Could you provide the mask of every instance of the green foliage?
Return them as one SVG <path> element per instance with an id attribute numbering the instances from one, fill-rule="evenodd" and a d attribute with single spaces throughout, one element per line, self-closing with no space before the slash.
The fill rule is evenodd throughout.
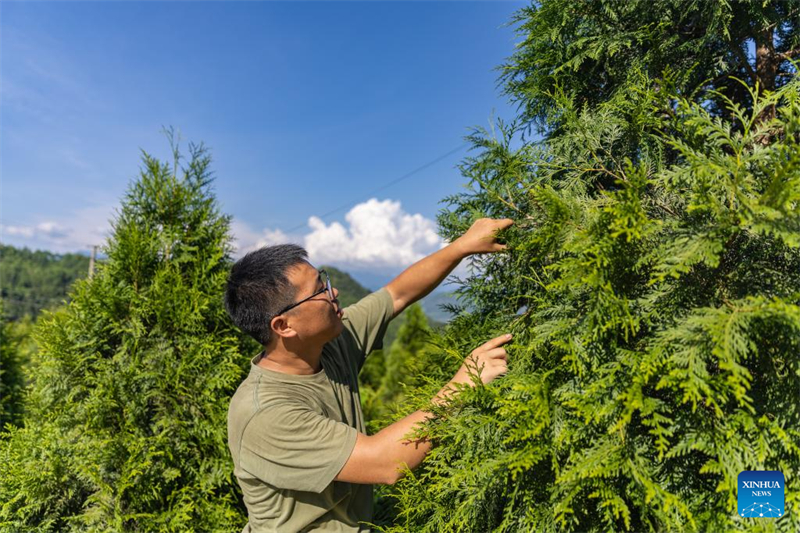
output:
<path id="1" fill-rule="evenodd" d="M 0 278 L 0 294 L 4 300 L 8 321 L 18 321 L 27 315 L 35 319 L 42 309 L 52 309 L 63 303 L 73 282 L 88 275 L 89 258 L 79 254 L 66 254 L 60 255 L 45 251 L 31 251 L 26 248 L 18 249 L 12 246 L 0 244 L 0 262 L 2 262 L 2 274 Z"/>
<path id="2" fill-rule="evenodd" d="M 373 351 L 368 357 L 359 377 L 361 402 L 367 426 L 367 433 L 373 435 L 396 420 L 397 413 L 405 398 L 405 390 L 412 390 L 422 382 L 427 363 L 427 350 L 432 349 L 428 344 L 436 333 L 429 328 L 428 320 L 419 303 L 414 303 L 406 309 L 394 321 L 399 327 L 396 337 L 385 349 Z M 372 523 L 379 526 L 391 525 L 396 518 L 396 501 L 391 494 L 390 487 L 377 485 L 374 491 L 374 515 Z"/>
<path id="3" fill-rule="evenodd" d="M 25 383 L 24 374 L 25 355 L 21 346 L 25 340 L 24 332 L 19 332 L 20 328 L 8 321 L 4 312 L 4 301 L 0 298 L 0 434 L 4 431 L 6 424 L 18 425 L 21 423 L 23 411 L 22 400 Z"/>
<path id="4" fill-rule="evenodd" d="M 627 85 L 595 107 L 576 108 L 571 98 L 562 99 L 558 113 L 564 119 L 556 136 L 513 150 L 510 146 L 520 123 L 499 124 L 500 139 L 479 130 L 471 137 L 480 153 L 461 166 L 472 191 L 448 199 L 455 207 L 438 218 L 446 239 L 462 235 L 476 217 L 513 218 L 515 223 L 504 235 L 510 253 L 471 257 L 482 273 L 468 277 L 458 292 L 476 311 L 458 316 L 435 342 L 441 349 L 428 355 L 429 382 L 410 392 L 397 417 L 424 406 L 437 415 L 414 435 L 431 439 L 435 446 L 418 469 L 407 474 L 389 493 L 397 502 L 398 521 L 384 531 L 797 531 L 800 526 L 800 358 L 800 83 L 795 79 L 775 93 L 759 93 L 743 84 L 752 105 L 747 107 L 721 93 L 714 96 L 727 106 L 723 114 L 684 95 L 665 77 L 655 84 L 649 76 L 632 71 Z M 467 387 L 446 406 L 432 406 L 429 400 L 470 351 L 486 340 L 510 329 L 516 337 L 509 349 L 509 373 L 486 386 Z M 786 478 L 786 513 L 781 519 L 759 522 L 737 516 L 736 477 L 741 470 L 781 470 Z"/>
<path id="5" fill-rule="evenodd" d="M 788 60 L 797 56 L 800 45 L 800 2 L 796 0 L 699 1 L 687 0 L 590 0 L 579 2 L 568 0 L 543 0 L 521 9 L 513 17 L 521 41 L 513 55 L 500 68 L 504 92 L 520 105 L 521 117 L 552 138 L 558 135 L 568 120 L 561 116 L 563 109 L 558 100 L 561 95 L 573 100 L 578 108 L 596 108 L 630 83 L 631 72 L 641 70 L 657 81 L 666 69 L 681 73 L 681 85 L 685 92 L 702 94 L 711 89 L 721 90 L 745 107 L 752 105 L 752 99 L 734 78 L 746 80 L 752 86 L 773 90 L 785 84 L 796 71 Z M 709 94 L 709 105 L 717 113 L 724 113 L 724 102 Z M 757 60 L 748 59 L 748 49 L 755 47 Z"/>
<path id="6" fill-rule="evenodd" d="M 226 443 L 226 403 L 243 377 L 247 360 L 239 355 L 243 340 L 228 320 L 220 299 L 230 263 L 229 217 L 220 214 L 210 190 L 210 158 L 203 146 L 189 145 L 190 157 L 179 170 L 179 150 L 174 146 L 175 166 L 164 164 L 144 153 L 141 174 L 129 187 L 104 251 L 109 259 L 98 266 L 94 279 L 77 281 L 67 307 L 44 315 L 34 333 L 40 348 L 31 362 L 31 388 L 26 402 L 26 426 L 11 430 L 0 444 L 0 531 L 109 531 L 188 532 L 235 531 L 247 521 L 232 471 Z"/>
<path id="7" fill-rule="evenodd" d="M 391 414 L 396 411 L 396 404 L 404 399 L 403 388 L 416 385 L 416 377 L 424 371 L 421 365 L 424 358 L 424 352 L 430 332 L 427 319 L 419 303 L 414 303 L 403 312 L 400 318 L 399 330 L 395 339 L 386 349 L 370 354 L 361 373 L 361 399 L 369 434 L 373 434 L 386 426 Z"/>

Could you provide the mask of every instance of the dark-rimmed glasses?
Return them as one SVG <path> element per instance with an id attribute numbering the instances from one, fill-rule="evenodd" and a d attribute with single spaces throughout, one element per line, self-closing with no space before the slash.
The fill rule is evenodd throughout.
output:
<path id="1" fill-rule="evenodd" d="M 324 269 L 319 270 L 320 274 L 325 276 L 325 286 L 321 289 L 310 296 L 302 300 L 284 308 L 273 316 L 277 316 L 301 304 L 322 293 L 327 291 L 330 301 L 333 302 L 334 298 L 330 281 L 329 277 L 327 273 Z"/>

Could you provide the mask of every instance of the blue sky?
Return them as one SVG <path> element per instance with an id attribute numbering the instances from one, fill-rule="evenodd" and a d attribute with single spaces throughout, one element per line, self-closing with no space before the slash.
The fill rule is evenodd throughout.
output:
<path id="1" fill-rule="evenodd" d="M 291 241 L 305 245 L 313 262 L 338 265 L 373 287 L 446 244 L 437 236 L 435 218 L 444 197 L 464 191 L 465 180 L 455 166 L 471 153 L 464 148 L 405 180 L 372 195 L 367 193 L 459 147 L 472 126 L 489 127 L 492 116 L 511 119 L 515 108 L 497 87 L 498 67 L 513 53 L 518 37 L 508 22 L 526 2 L 4 2 L 0 3 L 2 96 L 0 240 L 5 243 L 60 252 L 85 250 L 104 241 L 113 211 L 140 165 L 140 149 L 166 160 L 169 148 L 161 126 L 175 126 L 184 141 L 204 142 L 212 151 L 216 193 L 223 211 L 232 215 L 239 253 L 266 244 Z M 322 219 L 322 215 L 344 203 L 349 206 Z"/>

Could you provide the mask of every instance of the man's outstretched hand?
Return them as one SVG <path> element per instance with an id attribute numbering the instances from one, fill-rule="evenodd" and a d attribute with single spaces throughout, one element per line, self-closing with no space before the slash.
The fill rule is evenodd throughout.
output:
<path id="1" fill-rule="evenodd" d="M 490 253 L 503 251 L 507 249 L 508 245 L 497 243 L 495 233 L 510 226 L 515 222 L 511 219 L 501 219 L 481 218 L 474 222 L 467 232 L 457 239 L 459 245 L 465 256 L 477 253 Z"/>

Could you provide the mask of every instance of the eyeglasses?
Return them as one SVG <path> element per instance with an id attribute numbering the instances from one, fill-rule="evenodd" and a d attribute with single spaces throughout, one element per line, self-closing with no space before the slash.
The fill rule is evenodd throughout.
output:
<path id="1" fill-rule="evenodd" d="M 323 269 L 318 271 L 325 276 L 325 287 L 324 287 L 310 296 L 304 299 L 289 306 L 284 308 L 273 316 L 277 316 L 301 304 L 322 293 L 327 291 L 329 297 L 332 302 L 334 298 L 329 277 L 325 270 Z"/>

